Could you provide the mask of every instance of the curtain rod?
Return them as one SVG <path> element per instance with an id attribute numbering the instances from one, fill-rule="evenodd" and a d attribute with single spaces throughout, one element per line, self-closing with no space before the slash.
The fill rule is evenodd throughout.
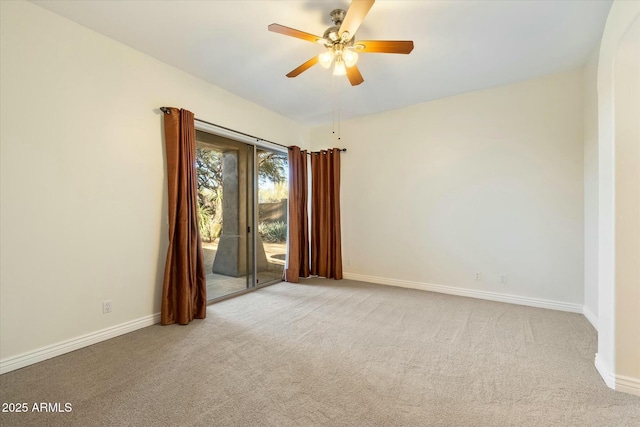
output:
<path id="1" fill-rule="evenodd" d="M 291 149 L 290 147 L 271 141 L 261 138 L 239 131 L 232 129 L 213 123 L 203 120 L 196 118 L 194 120 L 228 131 L 254 139 L 258 142 L 265 142 L 279 146 L 284 148 Z M 168 107 L 160 107 L 159 109 L 166 114 L 170 114 L 170 111 Z M 342 152 L 346 152 L 347 148 L 337 149 Z M 307 152 L 309 155 L 313 152 Z M 321 151 L 326 151 L 325 149 Z"/>

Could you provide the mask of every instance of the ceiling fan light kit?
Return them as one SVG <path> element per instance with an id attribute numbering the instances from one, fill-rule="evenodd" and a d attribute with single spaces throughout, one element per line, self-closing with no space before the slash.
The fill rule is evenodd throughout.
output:
<path id="1" fill-rule="evenodd" d="M 352 67 L 356 65 L 358 58 L 358 54 L 348 47 L 346 47 L 341 43 L 336 43 L 327 48 L 330 49 L 318 55 L 318 61 L 322 67 L 327 69 L 330 68 L 332 63 L 334 64 L 333 75 L 345 75 L 346 73 L 345 67 Z"/>
<path id="2" fill-rule="evenodd" d="M 340 36 L 340 28 L 347 12 L 342 9 L 335 9 L 330 14 L 334 26 L 328 28 L 323 35 L 324 43 L 323 43 L 328 50 L 319 55 L 319 64 L 325 68 L 330 68 L 332 63 L 334 64 L 333 75 L 346 75 L 346 67 L 352 67 L 357 64 L 358 55 L 353 50 L 354 40 L 349 36 L 349 32 L 343 32 Z"/>
<path id="3" fill-rule="evenodd" d="M 333 63 L 333 75 L 346 75 L 352 86 L 361 84 L 364 80 L 356 65 L 358 58 L 358 52 L 375 53 L 390 53 L 409 54 L 413 49 L 413 41 L 355 41 L 354 35 L 370 9 L 374 5 L 374 0 L 353 0 L 348 10 L 338 9 L 333 10 L 330 15 L 334 25 L 328 28 L 321 37 L 277 24 L 272 24 L 267 27 L 270 31 L 316 43 L 323 44 L 328 50 L 312 58 L 287 74 L 287 77 L 294 78 L 317 63 L 328 69 Z"/>
<path id="4" fill-rule="evenodd" d="M 346 68 L 345 64 L 343 60 L 336 60 L 334 66 L 333 74 L 339 76 L 346 75 Z"/>

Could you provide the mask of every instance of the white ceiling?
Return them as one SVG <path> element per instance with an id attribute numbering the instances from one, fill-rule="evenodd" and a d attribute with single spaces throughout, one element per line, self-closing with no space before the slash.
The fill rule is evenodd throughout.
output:
<path id="1" fill-rule="evenodd" d="M 41 0 L 34 3 L 298 122 L 309 125 L 331 122 L 338 105 L 343 119 L 389 110 L 453 95 L 524 80 L 579 67 L 584 64 L 599 42 L 612 0 L 579 0 L 481 1 L 377 0 L 356 35 L 356 39 L 413 40 L 416 47 L 410 55 L 380 54 L 361 54 L 358 66 L 365 80 L 363 84 L 352 88 L 345 77 L 333 77 L 331 72 L 317 65 L 292 80 L 284 75 L 323 50 L 320 45 L 266 31 L 269 24 L 276 23 L 321 36 L 331 24 L 329 12 L 336 8 L 348 9 L 350 2 L 345 0 L 252 1 L 246 0 L 223 1 L 77 0 Z"/>

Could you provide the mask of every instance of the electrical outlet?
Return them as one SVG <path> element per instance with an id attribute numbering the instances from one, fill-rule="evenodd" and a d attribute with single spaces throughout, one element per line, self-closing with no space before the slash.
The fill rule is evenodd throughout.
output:
<path id="1" fill-rule="evenodd" d="M 476 272 L 474 278 L 474 280 L 478 280 L 477 281 L 481 280 L 481 272 Z"/>
<path id="2" fill-rule="evenodd" d="M 103 314 L 107 314 L 112 312 L 112 301 L 110 300 L 109 300 L 102 302 Z"/>
<path id="3" fill-rule="evenodd" d="M 499 283 L 501 283 L 503 284 L 507 282 L 507 275 L 505 274 L 500 274 L 499 277 Z"/>
<path id="4" fill-rule="evenodd" d="M 351 266 L 351 259 L 347 259 L 347 266 Z"/>

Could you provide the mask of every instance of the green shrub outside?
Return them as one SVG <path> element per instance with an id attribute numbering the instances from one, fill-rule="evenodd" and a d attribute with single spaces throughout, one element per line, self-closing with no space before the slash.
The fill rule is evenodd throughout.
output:
<path id="1" fill-rule="evenodd" d="M 287 235 L 287 226 L 286 222 L 280 221 L 276 221 L 274 222 L 262 222 L 258 224 L 258 231 L 263 241 L 270 243 L 285 242 Z"/>

